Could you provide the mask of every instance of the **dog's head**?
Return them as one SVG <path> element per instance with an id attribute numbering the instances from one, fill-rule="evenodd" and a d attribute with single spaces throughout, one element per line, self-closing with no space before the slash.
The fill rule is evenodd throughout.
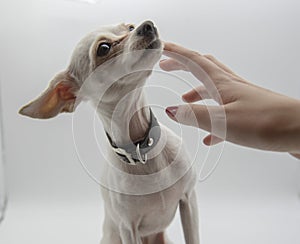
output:
<path id="1" fill-rule="evenodd" d="M 105 82 L 112 75 L 116 73 L 121 74 L 119 81 L 122 82 L 135 81 L 139 78 L 134 79 L 134 76 L 141 78 L 149 76 L 154 65 L 160 58 L 162 51 L 162 44 L 158 36 L 157 29 L 151 21 L 147 21 L 136 27 L 130 24 L 122 24 L 115 26 L 104 27 L 96 31 L 89 34 L 80 41 L 73 53 L 70 64 L 66 70 L 58 74 L 53 78 L 45 92 L 36 99 L 21 109 L 20 114 L 34 118 L 38 118 L 42 119 L 51 118 L 62 112 L 73 112 L 75 108 L 75 102 L 77 98 L 77 93 L 88 77 L 96 73 L 98 83 Z M 131 79 L 128 79 L 129 75 Z"/>

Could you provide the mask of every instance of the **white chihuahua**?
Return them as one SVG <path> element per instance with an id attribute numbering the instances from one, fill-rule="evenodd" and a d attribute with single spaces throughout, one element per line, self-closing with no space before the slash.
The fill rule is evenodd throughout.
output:
<path id="1" fill-rule="evenodd" d="M 196 172 L 182 146 L 181 139 L 163 125 L 158 123 L 146 101 L 142 87 L 152 71 L 154 65 L 161 57 L 163 46 L 158 36 L 157 29 L 151 21 L 147 21 L 138 26 L 121 24 L 116 26 L 103 27 L 97 31 L 91 33 L 81 40 L 74 52 L 69 66 L 66 71 L 59 73 L 51 82 L 47 90 L 38 98 L 21 109 L 20 113 L 29 117 L 42 119 L 51 118 L 62 112 L 73 112 L 81 99 L 89 100 L 96 108 L 108 138 L 109 154 L 109 163 L 124 173 L 124 178 L 120 178 L 109 172 L 104 172 L 112 184 L 119 184 L 121 188 L 133 186 L 127 195 L 122 189 L 118 192 L 106 188 L 102 189 L 105 206 L 105 218 L 104 222 L 102 244 L 159 244 L 168 243 L 167 238 L 164 233 L 174 217 L 177 207 L 179 206 L 186 244 L 199 244 L 197 202 L 194 188 L 196 180 Z M 159 182 L 149 182 L 133 178 L 131 183 L 126 179 L 126 175 L 147 177 L 162 172 L 167 172 L 156 178 Z M 150 184 L 156 186 L 158 190 L 149 189 Z M 87 80 L 94 80 L 84 87 Z M 148 189 L 143 195 L 143 189 Z M 99 98 L 101 91 L 103 95 Z M 134 188 L 139 189 L 135 192 Z"/>

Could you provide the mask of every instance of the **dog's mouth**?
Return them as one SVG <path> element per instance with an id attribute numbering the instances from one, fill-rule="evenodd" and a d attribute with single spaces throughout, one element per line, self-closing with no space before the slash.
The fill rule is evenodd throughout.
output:
<path id="1" fill-rule="evenodd" d="M 148 46 L 147 45 L 145 49 L 147 50 L 158 49 L 161 47 L 161 41 L 158 39 L 153 40 Z"/>

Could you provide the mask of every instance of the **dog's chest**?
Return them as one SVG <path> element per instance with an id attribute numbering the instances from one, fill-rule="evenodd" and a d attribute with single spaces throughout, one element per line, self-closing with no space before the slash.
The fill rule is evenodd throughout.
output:
<path id="1" fill-rule="evenodd" d="M 175 214 L 179 202 L 185 193 L 186 189 L 193 189 L 194 185 L 194 176 L 193 172 L 189 172 L 180 180 L 171 187 L 163 191 L 147 195 L 136 196 L 120 194 L 104 190 L 103 195 L 106 204 L 105 205 L 106 211 L 108 211 L 116 225 L 120 224 L 122 222 L 129 226 L 135 226 L 143 237 L 152 233 L 156 233 L 164 230 L 171 222 Z"/>

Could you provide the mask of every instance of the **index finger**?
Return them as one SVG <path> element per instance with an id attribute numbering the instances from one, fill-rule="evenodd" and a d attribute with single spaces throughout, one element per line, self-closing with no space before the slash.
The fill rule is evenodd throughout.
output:
<path id="1" fill-rule="evenodd" d="M 212 79 L 214 78 L 217 73 L 222 72 L 222 70 L 217 65 L 207 58 L 199 53 L 183 47 L 179 45 L 172 43 L 168 42 L 164 43 L 164 55 L 165 55 L 174 59 L 181 63 L 191 71 L 198 79 L 197 75 L 195 75 L 199 72 L 195 72 L 196 74 L 194 74 L 195 67 L 197 71 L 197 65 L 201 67 L 207 74 Z"/>
<path id="2" fill-rule="evenodd" d="M 222 82 L 221 76 L 226 72 L 217 65 L 208 59 L 204 56 L 196 52 L 172 43 L 165 43 L 164 50 L 164 54 L 179 62 L 187 68 L 197 79 L 203 83 L 207 91 L 211 98 L 212 98 L 219 103 L 223 102 L 220 95 L 217 88 L 220 82 Z"/>

